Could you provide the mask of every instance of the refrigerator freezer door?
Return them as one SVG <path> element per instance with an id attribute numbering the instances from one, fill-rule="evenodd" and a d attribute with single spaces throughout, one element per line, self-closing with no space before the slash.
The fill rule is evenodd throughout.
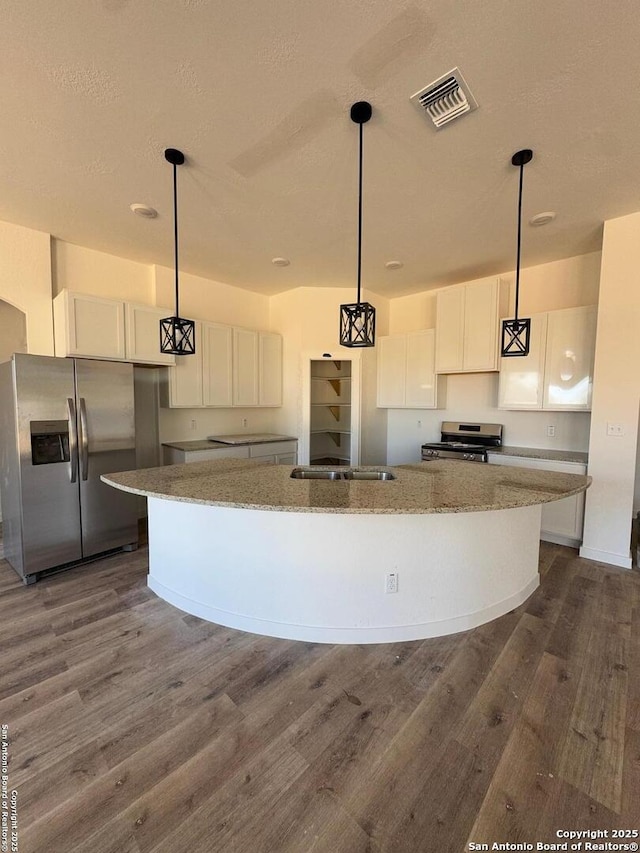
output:
<path id="1" fill-rule="evenodd" d="M 72 480 L 76 460 L 74 450 L 76 424 L 68 400 L 74 397 L 74 374 L 72 360 L 16 354 L 14 358 L 14 374 L 21 494 L 21 514 L 23 562 L 21 575 L 25 576 L 82 558 L 80 538 L 80 513 L 78 484 Z"/>
<path id="2" fill-rule="evenodd" d="M 132 364 L 76 359 L 75 364 L 79 429 L 78 436 L 80 465 L 79 474 L 82 523 L 82 551 L 85 558 L 107 550 L 137 543 L 137 503 L 135 497 L 113 489 L 100 481 L 100 474 L 136 469 L 135 442 L 133 368 Z"/>

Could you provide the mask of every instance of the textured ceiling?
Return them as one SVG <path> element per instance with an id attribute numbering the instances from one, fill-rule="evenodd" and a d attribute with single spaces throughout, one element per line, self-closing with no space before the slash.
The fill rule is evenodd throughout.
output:
<path id="1" fill-rule="evenodd" d="M 220 0 L 36 0 L 4 0 L 0 33 L 0 148 L 0 218 L 49 232 L 60 239 L 141 261 L 172 265 L 171 168 L 162 157 L 165 146 L 183 149 L 188 163 L 179 170 L 181 269 L 268 294 L 296 286 L 355 286 L 357 213 L 357 127 L 349 120 L 350 103 L 364 98 L 373 104 L 373 118 L 364 128 L 363 284 L 372 291 L 392 296 L 514 268 L 517 170 L 509 164 L 512 152 L 523 147 L 534 148 L 534 160 L 525 170 L 524 216 L 554 209 L 558 218 L 545 228 L 526 228 L 523 239 L 524 266 L 599 249 L 602 221 L 640 209 L 640 49 L 640 4 L 635 0 L 619 0 L 605 7 L 600 0 L 564 0 L 553 4 L 524 0 L 437 0 L 409 3 L 380 0 L 273 0 L 269 3 Z M 461 67 L 480 109 L 437 132 L 408 97 L 455 66 Z M 157 220 L 143 220 L 128 211 L 132 202 L 148 203 L 159 211 Z M 278 255 L 292 260 L 283 270 L 270 263 Z M 388 259 L 405 263 L 401 270 L 385 270 Z"/>

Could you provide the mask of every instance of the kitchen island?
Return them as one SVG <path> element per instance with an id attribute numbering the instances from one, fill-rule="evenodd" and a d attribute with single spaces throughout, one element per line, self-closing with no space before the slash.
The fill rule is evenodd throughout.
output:
<path id="1" fill-rule="evenodd" d="M 506 613 L 524 601 L 539 586 L 538 561 L 541 505 L 585 490 L 591 482 L 587 476 L 441 460 L 388 468 L 360 468 L 363 472 L 387 471 L 394 480 L 291 479 L 292 467 L 236 458 L 103 475 L 109 486 L 148 497 L 149 531 L 149 587 L 165 600 L 187 612 L 219 624 L 270 636 L 326 643 L 377 643 L 433 637 L 470 629 Z M 336 468 L 337 476 L 350 469 Z"/>

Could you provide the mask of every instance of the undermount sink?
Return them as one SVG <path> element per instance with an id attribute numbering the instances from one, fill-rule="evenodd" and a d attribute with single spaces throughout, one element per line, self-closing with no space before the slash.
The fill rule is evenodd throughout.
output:
<path id="1" fill-rule="evenodd" d="M 346 480 L 359 480 L 382 481 L 396 480 L 395 475 L 387 471 L 372 471 L 350 470 L 343 473 Z"/>
<path id="2" fill-rule="evenodd" d="M 330 470 L 308 470 L 310 469 L 295 468 L 289 476 L 294 479 L 307 479 L 330 480 L 339 480 L 344 479 L 343 472 Z"/>
<path id="3" fill-rule="evenodd" d="M 352 469 L 343 471 L 335 470 L 322 470 L 311 468 L 294 468 L 291 473 L 290 477 L 294 479 L 325 480 L 335 481 L 340 480 L 385 481 L 396 480 L 395 475 L 388 471 L 371 471 Z"/>

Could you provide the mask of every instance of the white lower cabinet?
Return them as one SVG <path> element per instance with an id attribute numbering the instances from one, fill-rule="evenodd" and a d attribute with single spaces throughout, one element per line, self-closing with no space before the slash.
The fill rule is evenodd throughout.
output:
<path id="1" fill-rule="evenodd" d="M 274 442 L 263 444 L 255 444 L 249 446 L 249 457 L 256 460 L 273 462 L 277 464 L 288 464 L 295 465 L 297 461 L 297 441 L 289 441 L 287 442 Z"/>
<path id="2" fill-rule="evenodd" d="M 380 337 L 378 341 L 378 361 L 377 408 L 436 408 L 442 403 L 439 382 L 444 382 L 435 374 L 435 329 Z"/>
<path id="3" fill-rule="evenodd" d="M 576 547 L 582 544 L 585 494 L 583 492 L 558 501 L 542 504 L 541 540 Z M 493 464 L 584 475 L 587 469 L 586 463 L 564 462 L 524 457 L 506 456 L 489 453 L 489 463 Z"/>
<path id="4" fill-rule="evenodd" d="M 165 465 L 208 461 L 229 458 L 248 459 L 295 465 L 297 461 L 297 440 L 282 442 L 271 442 L 239 446 L 219 447 L 197 450 L 181 450 L 177 448 L 163 446 L 163 460 Z"/>
<path id="5" fill-rule="evenodd" d="M 163 460 L 165 465 L 210 461 L 218 459 L 230 458 L 249 459 L 249 451 L 247 446 L 220 448 L 216 448 L 201 450 L 187 451 L 165 446 L 163 449 Z"/>

